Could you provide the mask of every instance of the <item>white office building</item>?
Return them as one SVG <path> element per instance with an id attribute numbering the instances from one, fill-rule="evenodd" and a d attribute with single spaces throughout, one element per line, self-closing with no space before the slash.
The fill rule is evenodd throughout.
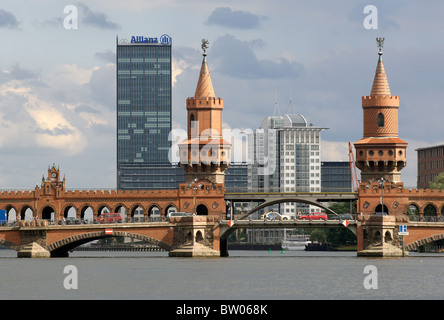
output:
<path id="1" fill-rule="evenodd" d="M 304 115 L 293 113 L 280 116 L 271 116 L 264 119 L 260 128 L 249 136 L 249 145 L 248 186 L 251 191 L 276 192 L 321 192 L 321 132 L 327 128 L 313 126 Z M 321 210 L 314 206 L 298 203 L 287 203 L 271 208 L 284 214 L 297 215 Z"/>

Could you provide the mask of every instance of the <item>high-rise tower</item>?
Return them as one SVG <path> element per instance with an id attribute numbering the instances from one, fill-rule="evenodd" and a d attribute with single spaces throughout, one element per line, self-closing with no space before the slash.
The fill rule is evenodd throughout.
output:
<path id="1" fill-rule="evenodd" d="M 165 34 L 158 38 L 151 38 L 139 36 L 134 36 L 129 40 L 123 38 L 118 39 L 116 48 L 117 110 L 117 189 L 177 189 L 176 173 L 182 170 L 173 166 L 170 162 L 168 157 L 171 146 L 169 136 L 172 126 L 172 65 L 171 60 L 172 38 Z"/>
<path id="2" fill-rule="evenodd" d="M 354 144 L 356 151 L 356 165 L 361 171 L 361 182 L 371 182 L 382 178 L 390 182 L 401 182 L 401 169 L 405 167 L 406 163 L 406 153 L 407 143 L 398 137 L 398 120 L 399 96 L 392 96 L 390 90 L 382 58 L 382 50 L 384 38 L 377 38 L 379 49 L 378 53 L 379 57 L 370 96 L 362 96 L 363 120 L 363 138 Z"/>
<path id="3" fill-rule="evenodd" d="M 206 51 L 208 47 L 208 40 L 202 40 L 203 58 L 199 77 L 194 97 L 190 97 L 186 100 L 188 135 L 188 139 L 179 144 L 180 160 L 180 164 L 185 172 L 185 183 L 189 183 L 204 180 L 214 183 L 224 183 L 224 171 L 229 167 L 231 144 L 223 140 L 222 135 L 222 121 L 223 99 L 215 95 L 206 58 Z"/>

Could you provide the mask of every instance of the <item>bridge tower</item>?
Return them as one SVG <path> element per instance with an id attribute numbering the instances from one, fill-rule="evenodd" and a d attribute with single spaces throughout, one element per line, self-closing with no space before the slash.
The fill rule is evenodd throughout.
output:
<path id="1" fill-rule="evenodd" d="M 222 121 L 223 99 L 216 96 L 214 91 L 208 65 L 206 59 L 206 51 L 208 47 L 208 40 L 202 39 L 203 58 L 200 73 L 194 97 L 190 97 L 186 100 L 187 116 L 188 139 L 179 144 L 180 159 L 180 163 L 185 172 L 185 183 L 187 184 L 205 180 L 215 184 L 224 184 L 225 171 L 229 166 L 231 144 L 222 139 Z"/>
<path id="2" fill-rule="evenodd" d="M 401 182 L 401 169 L 405 167 L 406 163 L 406 153 L 407 143 L 398 137 L 398 120 L 399 96 L 392 96 L 390 90 L 382 58 L 382 50 L 384 38 L 377 38 L 377 42 L 379 47 L 379 56 L 372 88 L 369 96 L 362 96 L 363 120 L 363 138 L 354 144 L 356 152 L 356 165 L 361 171 L 361 181 L 365 183 L 370 183 L 378 180 L 382 178 L 388 182 Z"/>
<path id="3" fill-rule="evenodd" d="M 358 200 L 357 209 L 361 212 L 370 208 L 374 208 L 380 200 L 381 211 L 388 213 L 398 205 L 387 206 L 388 202 L 383 200 L 383 194 L 386 187 L 383 183 L 388 182 L 390 186 L 395 185 L 402 189 L 401 175 L 400 170 L 406 166 L 406 153 L 407 143 L 398 137 L 398 120 L 399 96 L 392 96 L 389 86 L 382 58 L 382 50 L 384 38 L 376 38 L 379 49 L 377 66 L 370 95 L 362 97 L 363 119 L 363 138 L 354 144 L 356 152 L 356 165 L 361 171 L 361 184 L 358 193 Z M 358 256 L 402 256 L 403 252 L 397 232 L 397 225 L 398 221 L 396 217 L 384 215 L 378 216 L 372 214 L 358 217 L 357 233 L 358 251 Z M 379 190 L 375 189 L 378 195 L 372 199 L 363 197 L 363 190 L 375 187 L 379 182 L 381 190 L 381 195 L 379 199 Z"/>

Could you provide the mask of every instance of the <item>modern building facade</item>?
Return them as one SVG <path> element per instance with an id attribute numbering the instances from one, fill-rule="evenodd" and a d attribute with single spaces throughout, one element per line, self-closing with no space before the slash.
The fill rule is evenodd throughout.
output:
<path id="1" fill-rule="evenodd" d="M 350 161 L 321 161 L 321 192 L 352 192 L 352 180 L 350 166 Z"/>
<path id="2" fill-rule="evenodd" d="M 435 178 L 439 173 L 444 172 L 444 145 L 439 145 L 435 146 L 420 148 L 416 149 L 417 153 L 417 188 L 428 188 L 430 183 L 434 181 Z"/>
<path id="3" fill-rule="evenodd" d="M 294 113 L 281 116 L 274 116 L 265 118 L 260 129 L 249 136 L 249 163 L 248 170 L 249 187 L 251 191 L 276 192 L 321 192 L 321 132 L 327 128 L 313 126 L 304 115 Z M 317 208 L 301 203 L 284 203 L 278 208 L 274 208 L 284 214 L 296 215 L 318 210 Z"/>
<path id="4" fill-rule="evenodd" d="M 172 114 L 172 81 L 171 74 L 172 40 L 167 34 L 158 38 L 154 37 L 133 36 L 129 39 L 117 39 L 116 49 L 117 81 L 117 189 L 162 189 L 177 188 L 177 175 L 182 174 L 181 168 L 174 166 L 169 161 L 168 154 L 171 147 L 169 136 L 171 130 Z"/>

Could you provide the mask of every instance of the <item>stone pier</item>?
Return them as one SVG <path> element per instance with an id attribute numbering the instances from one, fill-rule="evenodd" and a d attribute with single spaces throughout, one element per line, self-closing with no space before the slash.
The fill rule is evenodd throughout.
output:
<path id="1" fill-rule="evenodd" d="M 398 236 L 398 229 L 401 222 L 407 225 L 408 221 L 397 221 L 397 218 L 393 216 L 387 216 L 370 215 L 358 217 L 357 236 L 358 242 L 357 255 L 361 257 L 399 257 L 408 255 L 408 252 L 403 252 L 402 243 L 400 236 Z M 409 219 L 405 217 L 404 219 Z"/>
<path id="2" fill-rule="evenodd" d="M 169 252 L 170 257 L 220 257 L 220 239 L 219 216 L 194 216 L 192 217 L 184 217 L 180 218 L 180 223 L 175 228 L 173 244 L 174 249 Z"/>

